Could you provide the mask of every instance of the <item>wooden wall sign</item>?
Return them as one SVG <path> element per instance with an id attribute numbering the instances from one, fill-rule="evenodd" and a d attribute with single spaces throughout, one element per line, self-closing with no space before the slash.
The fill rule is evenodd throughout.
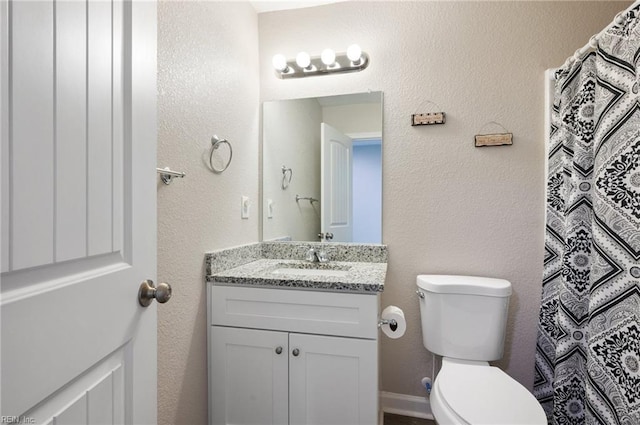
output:
<path id="1" fill-rule="evenodd" d="M 413 114 L 411 124 L 413 126 L 431 125 L 438 124 L 445 124 L 445 112 L 435 112 L 433 113 Z"/>
<path id="2" fill-rule="evenodd" d="M 475 146 L 478 147 L 490 146 L 513 145 L 513 137 L 512 133 L 501 133 L 497 134 L 475 135 Z"/>

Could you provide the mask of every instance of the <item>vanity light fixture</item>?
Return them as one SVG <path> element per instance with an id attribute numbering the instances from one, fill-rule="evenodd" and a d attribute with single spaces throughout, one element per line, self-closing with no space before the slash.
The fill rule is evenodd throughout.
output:
<path id="1" fill-rule="evenodd" d="M 295 60 L 287 60 L 285 56 L 281 54 L 274 55 L 272 62 L 278 77 L 282 79 L 332 74 L 332 73 L 355 72 L 364 70 L 369 65 L 369 57 L 356 43 L 348 47 L 346 53 L 340 53 L 336 54 L 332 49 L 324 49 L 320 56 L 311 57 L 307 52 L 301 52 L 296 56 Z"/>

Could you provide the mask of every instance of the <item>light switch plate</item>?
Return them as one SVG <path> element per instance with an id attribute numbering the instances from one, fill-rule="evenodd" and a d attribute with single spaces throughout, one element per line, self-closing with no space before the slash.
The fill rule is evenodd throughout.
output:
<path id="1" fill-rule="evenodd" d="M 267 218 L 273 218 L 273 205 L 274 203 L 272 199 L 268 199 L 267 202 Z"/>
<path id="2" fill-rule="evenodd" d="M 248 219 L 250 214 L 250 202 L 249 197 L 245 196 L 241 196 L 241 218 L 244 219 Z"/>

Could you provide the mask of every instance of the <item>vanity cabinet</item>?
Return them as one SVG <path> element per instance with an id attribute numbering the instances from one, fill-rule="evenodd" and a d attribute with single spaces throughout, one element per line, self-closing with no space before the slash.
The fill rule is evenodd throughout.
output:
<path id="1" fill-rule="evenodd" d="M 306 290 L 266 289 L 261 288 L 209 285 L 209 367 L 210 425 L 327 424 L 371 425 L 378 422 L 378 356 L 377 335 L 378 299 L 377 295 L 318 292 Z"/>

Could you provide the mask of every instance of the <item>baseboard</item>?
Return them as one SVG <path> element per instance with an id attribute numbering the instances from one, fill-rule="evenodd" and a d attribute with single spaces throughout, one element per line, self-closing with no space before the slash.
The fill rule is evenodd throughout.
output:
<path id="1" fill-rule="evenodd" d="M 429 402 L 426 397 L 423 397 L 380 391 L 380 405 L 383 412 L 400 415 L 433 420 L 434 418 L 432 414 Z"/>

